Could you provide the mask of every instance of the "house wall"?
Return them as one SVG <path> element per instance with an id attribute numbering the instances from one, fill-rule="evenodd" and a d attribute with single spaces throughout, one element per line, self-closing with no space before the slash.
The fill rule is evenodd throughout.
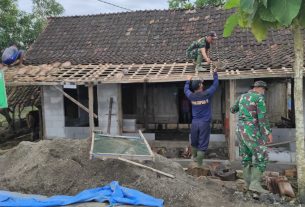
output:
<path id="1" fill-rule="evenodd" d="M 89 127 L 65 127 L 64 106 L 64 98 L 63 94 L 52 86 L 43 86 L 43 116 L 45 136 L 46 139 L 63 138 L 87 138 L 89 135 Z"/>
<path id="2" fill-rule="evenodd" d="M 266 101 L 267 111 L 268 117 L 271 123 L 277 123 L 281 121 L 281 117 L 286 117 L 287 113 L 287 85 L 286 81 L 275 79 L 268 81 L 268 90 L 266 93 Z M 254 79 L 248 79 L 244 80 L 237 80 L 236 83 L 236 97 L 238 97 L 249 90 L 254 81 Z"/>
<path id="3" fill-rule="evenodd" d="M 62 93 L 52 86 L 43 86 L 43 102 L 42 100 L 43 106 L 43 118 L 44 126 L 45 138 L 49 139 L 59 137 L 65 137 L 65 131 L 64 127 L 65 123 L 64 114 L 64 101 Z"/>
<path id="4" fill-rule="evenodd" d="M 121 84 L 103 84 L 97 86 L 98 111 L 99 123 L 99 129 L 102 130 L 105 134 L 107 131 L 108 121 L 109 107 L 110 97 L 113 97 L 112 113 L 111 120 L 110 134 L 121 134 L 122 132 L 122 112 L 121 91 Z"/>

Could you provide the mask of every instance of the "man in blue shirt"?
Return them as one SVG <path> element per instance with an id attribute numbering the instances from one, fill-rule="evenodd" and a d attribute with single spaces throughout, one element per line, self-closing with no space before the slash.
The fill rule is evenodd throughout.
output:
<path id="1" fill-rule="evenodd" d="M 24 52 L 22 50 L 18 50 L 17 45 L 13 43 L 9 45 L 11 46 L 7 48 L 6 48 L 3 53 L 2 56 L 2 63 L 6 65 L 13 65 L 18 59 L 19 61 L 19 65 L 22 65 L 23 61 Z"/>
<path id="2" fill-rule="evenodd" d="M 213 74 L 214 80 L 212 85 L 208 89 L 204 89 L 203 80 L 193 80 L 191 85 L 194 92 L 190 91 L 190 82 L 193 77 L 189 77 L 185 84 L 184 91 L 187 98 L 191 101 L 192 107 L 192 118 L 191 135 L 191 139 L 192 153 L 194 158 L 196 158 L 198 166 L 202 166 L 203 161 L 205 152 L 208 148 L 210 137 L 210 133 L 211 129 L 210 126 L 212 118 L 211 101 L 212 97 L 214 94 L 219 84 L 218 78 L 217 69 L 215 69 Z"/>

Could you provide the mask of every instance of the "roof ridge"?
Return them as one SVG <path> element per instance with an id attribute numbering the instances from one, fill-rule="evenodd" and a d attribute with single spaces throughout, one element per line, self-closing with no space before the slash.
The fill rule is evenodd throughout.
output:
<path id="1" fill-rule="evenodd" d="M 105 16 L 117 15 L 121 14 L 138 13 L 144 13 L 161 12 L 166 12 L 164 11 L 173 12 L 177 11 L 180 12 L 184 11 L 203 10 L 208 10 L 212 8 L 216 9 L 215 10 L 219 9 L 219 7 L 209 6 L 207 6 L 202 8 L 186 9 L 180 9 L 182 8 L 176 9 L 164 9 L 144 10 L 125 11 L 121 12 L 110 12 L 95 14 L 80 15 L 62 16 L 51 16 L 47 18 L 50 19 L 54 19 L 71 18 L 77 18 L 88 17 Z"/>

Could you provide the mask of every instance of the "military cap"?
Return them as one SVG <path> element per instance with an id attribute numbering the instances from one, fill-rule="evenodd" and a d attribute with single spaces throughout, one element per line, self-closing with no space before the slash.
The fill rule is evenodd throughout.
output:
<path id="1" fill-rule="evenodd" d="M 256 81 L 255 83 L 254 81 L 253 87 L 262 87 L 266 89 L 267 89 L 267 83 L 263 81 Z"/>

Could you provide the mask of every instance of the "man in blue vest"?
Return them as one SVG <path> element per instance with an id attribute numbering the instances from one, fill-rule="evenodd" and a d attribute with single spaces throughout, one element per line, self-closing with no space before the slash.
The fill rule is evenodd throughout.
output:
<path id="1" fill-rule="evenodd" d="M 190 91 L 190 82 L 193 77 L 189 77 L 185 84 L 184 91 L 187 98 L 191 101 L 192 107 L 192 116 L 191 137 L 192 155 L 196 160 L 199 167 L 201 168 L 205 153 L 208 148 L 210 138 L 211 126 L 210 128 L 212 118 L 211 101 L 212 97 L 216 91 L 219 84 L 218 78 L 217 69 L 215 69 L 213 75 L 214 80 L 212 86 L 204 90 L 203 80 L 192 80 L 191 86 L 194 92 Z"/>

